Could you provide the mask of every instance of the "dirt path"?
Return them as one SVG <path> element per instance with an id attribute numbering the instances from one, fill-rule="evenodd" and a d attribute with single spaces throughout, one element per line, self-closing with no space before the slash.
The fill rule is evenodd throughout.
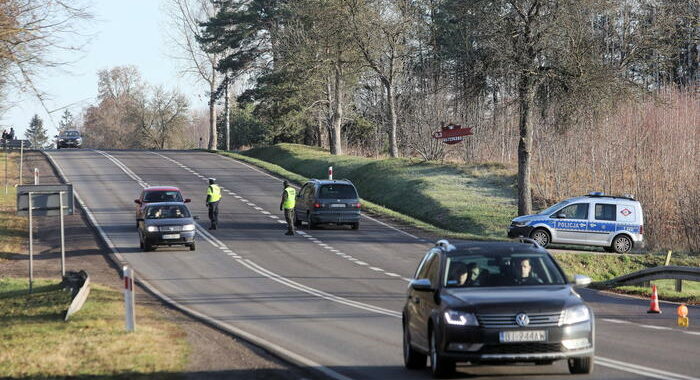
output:
<path id="1" fill-rule="evenodd" d="M 136 297 L 137 303 L 154 308 L 168 319 L 175 322 L 186 332 L 191 351 L 184 377 L 190 379 L 321 379 L 318 373 L 296 367 L 280 360 L 263 350 L 200 322 L 169 306 L 139 286 Z M 84 270 L 88 272 L 93 282 L 116 289 L 121 289 L 122 285 L 118 269 L 107 256 L 108 249 L 97 237 L 79 208 L 75 208 L 77 214 L 65 217 L 66 245 L 66 270 Z M 34 278 L 49 278 L 60 279 L 60 235 L 58 217 L 40 217 L 36 219 L 34 250 Z M 25 157 L 24 169 L 25 183 L 32 183 L 34 167 L 39 169 L 41 184 L 61 183 L 42 153 L 28 152 Z M 28 277 L 28 255 L 21 253 L 5 256 L 8 260 L 0 262 L 0 276 L 19 277 Z"/>

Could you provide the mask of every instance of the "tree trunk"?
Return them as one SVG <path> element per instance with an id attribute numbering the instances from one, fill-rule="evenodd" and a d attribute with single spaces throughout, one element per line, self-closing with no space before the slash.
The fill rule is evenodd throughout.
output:
<path id="1" fill-rule="evenodd" d="M 209 133 L 208 150 L 216 150 L 218 145 L 217 138 L 216 120 L 217 118 L 216 110 L 215 97 L 216 87 L 215 74 L 212 74 L 210 85 L 210 91 L 209 114 Z"/>
<path id="2" fill-rule="evenodd" d="M 224 108 L 225 116 L 225 128 L 226 136 L 225 147 L 226 151 L 230 151 L 230 102 L 229 104 L 230 99 L 228 75 L 225 80 L 226 81 L 225 90 L 225 104 Z"/>
<path id="3" fill-rule="evenodd" d="M 533 139 L 533 122 L 534 92 L 534 80 L 528 73 L 521 73 L 521 76 L 518 91 L 518 98 L 520 106 L 519 119 L 519 129 L 520 135 L 518 149 L 518 215 L 527 215 L 532 213 L 531 178 L 531 159 Z"/>
<path id="4" fill-rule="evenodd" d="M 390 152 L 390 157 L 395 158 L 399 157 L 399 154 L 397 144 L 397 120 L 395 98 L 391 82 L 387 81 L 383 81 L 386 89 L 387 97 L 387 107 L 388 117 L 390 124 L 389 138 Z"/>
<path id="5" fill-rule="evenodd" d="M 342 117 L 342 83 L 343 85 L 342 76 L 342 70 L 338 61 L 334 62 L 334 90 L 332 122 L 331 154 L 336 155 L 341 155 L 342 153 L 341 139 Z"/>

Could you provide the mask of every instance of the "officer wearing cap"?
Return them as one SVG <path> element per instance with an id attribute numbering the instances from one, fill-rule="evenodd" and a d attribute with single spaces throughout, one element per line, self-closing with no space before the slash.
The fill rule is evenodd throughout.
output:
<path id="1" fill-rule="evenodd" d="M 287 223 L 288 231 L 285 235 L 295 235 L 294 225 L 294 221 L 295 217 L 294 212 L 296 196 L 296 191 L 293 187 L 289 185 L 287 181 L 283 181 L 283 189 L 282 198 L 280 206 L 280 210 L 284 210 L 285 218 Z"/>
<path id="2" fill-rule="evenodd" d="M 209 185 L 207 191 L 206 204 L 208 208 L 209 213 L 210 225 L 209 229 L 214 231 L 217 227 L 218 221 L 218 208 L 219 202 L 221 198 L 221 190 L 219 186 L 215 183 L 217 179 L 213 178 L 209 178 Z"/>

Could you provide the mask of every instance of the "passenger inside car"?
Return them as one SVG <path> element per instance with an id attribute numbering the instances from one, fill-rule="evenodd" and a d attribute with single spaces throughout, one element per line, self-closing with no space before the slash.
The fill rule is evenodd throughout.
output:
<path id="1" fill-rule="evenodd" d="M 531 262 L 529 258 L 521 258 L 523 259 L 514 260 L 512 261 L 513 265 L 514 280 L 515 284 L 520 285 L 536 285 L 543 284 L 543 281 L 539 277 L 533 270 Z"/>

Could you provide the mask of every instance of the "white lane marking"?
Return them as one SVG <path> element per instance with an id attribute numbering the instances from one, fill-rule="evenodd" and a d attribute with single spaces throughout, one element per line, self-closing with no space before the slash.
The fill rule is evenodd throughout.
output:
<path id="1" fill-rule="evenodd" d="M 277 221 L 282 224 L 286 224 L 286 221 L 280 220 Z"/>
<path id="2" fill-rule="evenodd" d="M 277 219 L 280 217 L 273 215 L 272 215 L 267 216 L 273 219 Z"/>
<path id="3" fill-rule="evenodd" d="M 238 199 L 242 199 L 242 197 L 238 195 L 234 195 L 234 197 Z"/>
<path id="4" fill-rule="evenodd" d="M 309 294 L 325 299 L 360 309 L 397 318 L 401 318 L 401 313 L 391 310 L 351 300 L 318 290 L 296 282 L 259 266 L 259 265 L 247 259 L 244 261 L 250 265 L 250 269 L 280 283 Z"/>
<path id="5" fill-rule="evenodd" d="M 670 372 L 625 362 L 597 356 L 595 358 L 595 363 L 599 365 L 620 370 L 658 379 L 683 380 L 700 380 L 699 378 L 694 377 Z"/>
<path id="6" fill-rule="evenodd" d="M 256 206 L 253 208 L 259 211 L 263 211 L 263 208 L 259 207 L 260 206 Z"/>
<path id="7" fill-rule="evenodd" d="M 302 235 L 307 235 L 307 233 L 303 231 L 297 231 L 298 234 L 304 236 Z"/>
<path id="8" fill-rule="evenodd" d="M 369 264 L 365 262 L 357 260 L 356 262 L 355 260 L 355 264 L 363 266 L 368 266 Z"/>
<path id="9" fill-rule="evenodd" d="M 623 320 L 616 319 L 602 318 L 600 319 L 603 321 L 619 324 L 630 324 L 631 322 Z"/>
<path id="10" fill-rule="evenodd" d="M 249 202 L 248 201 L 248 200 L 244 198 L 240 198 L 241 201 L 245 203 Z"/>
<path id="11" fill-rule="evenodd" d="M 368 268 L 374 271 L 379 271 L 384 272 L 384 270 L 380 268 L 376 267 L 369 266 L 371 267 Z"/>
<path id="12" fill-rule="evenodd" d="M 668 327 L 658 326 L 642 324 L 637 325 L 644 328 L 652 329 L 663 330 L 672 330 L 672 328 Z"/>
<path id="13" fill-rule="evenodd" d="M 267 211 L 263 211 L 265 210 L 261 211 L 262 214 L 266 215 L 270 215 L 271 213 Z"/>
<path id="14" fill-rule="evenodd" d="M 400 275 L 395 273 L 390 272 L 386 272 L 384 273 L 388 276 L 395 277 L 400 277 Z"/>

